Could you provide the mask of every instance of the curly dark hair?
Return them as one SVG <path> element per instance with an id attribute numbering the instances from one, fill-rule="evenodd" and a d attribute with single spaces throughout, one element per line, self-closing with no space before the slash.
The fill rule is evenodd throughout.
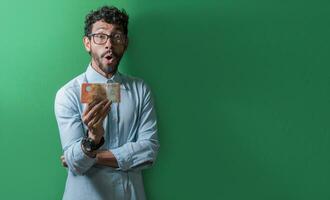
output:
<path id="1" fill-rule="evenodd" d="M 94 11 L 93 10 L 88 14 L 86 15 L 85 22 L 84 32 L 85 36 L 89 36 L 89 34 L 91 34 L 93 24 L 98 21 L 100 20 L 104 20 L 106 22 L 110 24 L 114 24 L 122 26 L 125 35 L 127 36 L 128 32 L 128 21 L 129 17 L 124 9 L 121 10 L 121 11 L 117 8 L 113 6 L 104 6 Z"/>

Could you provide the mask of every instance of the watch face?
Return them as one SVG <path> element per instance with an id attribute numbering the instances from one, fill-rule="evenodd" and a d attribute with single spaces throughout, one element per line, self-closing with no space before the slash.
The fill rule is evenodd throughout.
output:
<path id="1" fill-rule="evenodd" d="M 100 147 L 104 144 L 104 139 L 103 136 L 99 144 L 97 146 L 95 143 L 91 138 L 84 138 L 82 142 L 83 142 L 84 149 L 89 152 L 91 152 L 98 149 Z"/>
<path id="2" fill-rule="evenodd" d="M 86 149 L 88 152 L 92 151 L 92 148 L 91 147 L 87 142 Z"/>
<path id="3" fill-rule="evenodd" d="M 95 144 L 94 141 L 90 138 L 87 139 L 88 142 L 88 146 L 90 150 L 89 151 L 95 150 L 94 149 Z"/>
<path id="4" fill-rule="evenodd" d="M 90 140 L 85 138 L 83 140 L 83 145 L 86 151 L 91 152 L 92 150 L 92 144 Z"/>

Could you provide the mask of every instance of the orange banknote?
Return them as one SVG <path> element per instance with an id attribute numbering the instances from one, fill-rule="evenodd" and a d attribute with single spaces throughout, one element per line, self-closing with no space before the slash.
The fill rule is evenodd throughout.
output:
<path id="1" fill-rule="evenodd" d="M 107 98 L 111 101 L 119 103 L 120 101 L 120 84 L 118 83 L 104 83 L 106 84 L 98 83 L 83 83 L 81 89 L 81 103 L 89 103 L 93 101 L 94 100 L 101 100 Z"/>

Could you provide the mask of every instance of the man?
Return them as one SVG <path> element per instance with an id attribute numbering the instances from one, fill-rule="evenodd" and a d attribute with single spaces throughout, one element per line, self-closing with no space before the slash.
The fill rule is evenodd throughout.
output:
<path id="1" fill-rule="evenodd" d="M 145 199 L 141 170 L 151 166 L 155 161 L 159 146 L 157 134 L 157 121 L 152 97 L 149 87 L 140 79 L 121 74 L 118 70 L 118 66 L 122 57 L 128 46 L 128 16 L 124 10 L 120 11 L 116 8 L 105 6 L 88 14 L 85 21 L 85 34 L 83 41 L 86 50 L 91 56 L 91 61 L 85 73 L 78 76 L 66 84 L 57 92 L 55 100 L 55 113 L 59 129 L 62 147 L 65 154 L 61 157 L 63 166 L 68 167 L 68 174 L 63 199 L 68 200 L 126 200 Z M 114 83 L 120 83 L 120 102 L 116 103 L 102 98 L 87 104 L 82 104 L 80 100 L 82 83 Z"/>

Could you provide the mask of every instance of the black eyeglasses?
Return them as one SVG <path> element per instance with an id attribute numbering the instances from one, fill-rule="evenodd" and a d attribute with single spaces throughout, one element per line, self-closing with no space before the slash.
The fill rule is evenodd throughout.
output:
<path id="1" fill-rule="evenodd" d="M 102 45 L 106 43 L 109 38 L 112 43 L 112 44 L 116 45 L 123 44 L 125 39 L 125 35 L 122 33 L 116 32 L 118 33 L 113 33 L 109 35 L 108 34 L 100 33 L 89 34 L 89 37 L 92 37 L 95 44 Z"/>

